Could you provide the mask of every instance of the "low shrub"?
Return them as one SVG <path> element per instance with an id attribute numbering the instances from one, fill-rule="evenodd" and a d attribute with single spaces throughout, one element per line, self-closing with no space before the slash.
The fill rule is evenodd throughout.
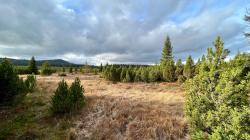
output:
<path id="1" fill-rule="evenodd" d="M 51 100 L 51 111 L 55 114 L 60 114 L 69 113 L 80 108 L 85 102 L 85 99 L 83 94 L 84 92 L 84 90 L 79 79 L 80 78 L 76 78 L 69 89 L 67 83 L 63 80 L 60 82 L 59 83 L 57 88 Z"/>
<path id="2" fill-rule="evenodd" d="M 25 81 L 25 85 L 28 92 L 33 92 L 35 90 L 36 86 L 36 77 L 33 75 L 28 75 L 26 80 Z"/>
<path id="3" fill-rule="evenodd" d="M 51 74 L 56 72 L 56 70 L 51 68 L 51 67 L 48 62 L 44 62 L 42 65 L 41 72 L 42 75 L 51 75 Z"/>
<path id="4" fill-rule="evenodd" d="M 69 100 L 71 105 L 70 105 L 72 110 L 76 110 L 83 106 L 85 102 L 85 98 L 83 94 L 84 93 L 84 89 L 81 84 L 81 80 L 80 82 L 79 78 L 76 78 L 74 82 L 72 84 L 69 89 Z"/>

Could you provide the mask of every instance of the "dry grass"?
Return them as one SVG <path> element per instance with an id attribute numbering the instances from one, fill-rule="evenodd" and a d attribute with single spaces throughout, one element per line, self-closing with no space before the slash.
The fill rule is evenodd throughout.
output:
<path id="1" fill-rule="evenodd" d="M 97 76 L 91 75 L 68 75 L 65 77 L 60 77 L 56 74 L 47 77 L 42 76 L 38 76 L 38 85 L 45 97 L 50 97 L 57 86 L 57 83 L 63 78 L 69 83 L 73 82 L 75 77 L 79 77 L 86 91 L 85 95 L 87 98 L 87 104 L 79 113 L 69 120 L 75 120 L 71 122 L 72 127 L 66 131 L 68 131 L 68 139 L 88 139 L 131 140 L 155 139 L 159 140 L 172 139 L 187 139 L 187 125 L 183 116 L 183 96 L 184 94 L 182 89 L 178 84 L 174 83 L 115 83 L 106 81 L 101 79 Z"/>

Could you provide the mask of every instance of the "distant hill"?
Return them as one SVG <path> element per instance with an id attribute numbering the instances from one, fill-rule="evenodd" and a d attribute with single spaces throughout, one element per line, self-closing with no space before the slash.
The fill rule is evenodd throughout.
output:
<path id="1" fill-rule="evenodd" d="M 66 66 L 64 67 L 69 66 L 79 66 L 79 65 L 71 63 L 67 61 L 60 59 L 54 59 L 50 60 L 36 60 L 37 65 L 40 66 L 46 61 L 48 61 L 48 63 L 52 66 Z M 18 59 L 6 58 L 15 65 L 20 66 L 27 66 L 29 64 L 29 60 L 23 59 Z M 5 58 L 0 58 L 0 63 L 3 59 Z"/>

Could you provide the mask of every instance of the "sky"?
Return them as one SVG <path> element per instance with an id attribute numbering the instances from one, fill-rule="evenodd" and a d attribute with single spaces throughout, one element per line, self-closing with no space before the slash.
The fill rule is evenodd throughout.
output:
<path id="1" fill-rule="evenodd" d="M 247 8 L 250 8 L 250 0 L 162 0 L 0 0 L 0 57 L 8 57 L 22 59 L 29 59 L 34 56 L 38 59 L 62 59 L 79 64 L 89 62 L 87 63 L 98 65 L 102 63 L 148 64 L 154 64 L 159 62 L 164 41 L 168 35 L 172 41 L 174 59 L 181 58 L 184 62 L 188 55 L 192 55 L 194 59 L 197 59 L 206 53 L 206 49 L 212 46 L 213 40 L 220 35 L 225 43 L 225 48 L 230 49 L 232 56 L 239 52 L 250 52 L 250 45 L 244 34 L 247 30 L 247 25 L 243 19 Z"/>

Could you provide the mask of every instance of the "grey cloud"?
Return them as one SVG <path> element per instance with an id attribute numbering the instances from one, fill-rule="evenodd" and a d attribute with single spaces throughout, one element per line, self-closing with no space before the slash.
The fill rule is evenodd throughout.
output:
<path id="1" fill-rule="evenodd" d="M 183 21 L 177 22 L 168 19 L 171 16 L 181 14 L 186 7 L 191 2 L 185 2 L 178 0 L 171 0 L 147 1 L 141 0 L 137 1 L 131 0 L 126 1 L 120 0 L 112 0 L 108 2 L 100 0 L 78 0 L 67 2 L 67 0 L 44 0 L 40 1 L 28 0 L 7 0 L 9 1 L 0 0 L 0 11 L 1 15 L 0 22 L 0 55 L 5 56 L 9 56 L 28 57 L 34 55 L 40 58 L 48 57 L 46 58 L 60 57 L 75 62 L 82 62 L 83 59 L 88 59 L 93 63 L 99 63 L 100 59 L 97 57 L 109 55 L 111 56 L 105 60 L 115 63 L 154 63 L 160 59 L 164 40 L 167 34 L 170 35 L 174 48 L 175 58 L 180 58 L 184 59 L 188 54 L 193 54 L 196 58 L 205 52 L 207 47 L 211 46 L 214 39 L 217 35 L 221 35 L 225 41 L 228 48 L 235 50 L 244 46 L 244 51 L 248 51 L 246 40 L 236 43 L 243 38 L 236 38 L 241 35 L 245 27 L 239 22 L 231 19 L 235 14 L 235 8 L 232 4 L 223 9 L 215 9 L 211 7 L 212 3 L 202 2 L 199 5 L 199 12 L 190 17 L 186 12 Z"/>

